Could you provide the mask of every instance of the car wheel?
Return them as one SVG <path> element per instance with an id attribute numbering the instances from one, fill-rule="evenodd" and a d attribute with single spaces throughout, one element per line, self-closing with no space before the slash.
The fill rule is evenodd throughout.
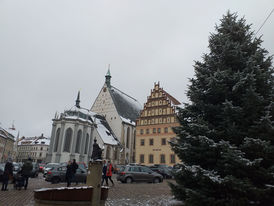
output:
<path id="1" fill-rule="evenodd" d="M 127 177 L 125 181 L 127 183 L 132 183 L 133 182 L 132 178 L 128 177 Z"/>
<path id="2" fill-rule="evenodd" d="M 60 179 L 58 177 L 54 177 L 52 180 L 52 184 L 56 184 L 60 182 Z"/>
<path id="3" fill-rule="evenodd" d="M 153 181 L 153 183 L 159 183 L 160 181 L 160 179 L 159 178 L 155 178 Z"/>

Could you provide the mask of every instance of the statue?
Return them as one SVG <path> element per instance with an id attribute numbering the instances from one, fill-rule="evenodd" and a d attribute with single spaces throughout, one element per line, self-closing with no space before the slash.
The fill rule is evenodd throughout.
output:
<path id="1" fill-rule="evenodd" d="M 91 160 L 95 161 L 94 160 L 102 159 L 102 150 L 96 142 L 98 141 L 95 139 L 94 140 L 93 149 L 91 157 Z"/>

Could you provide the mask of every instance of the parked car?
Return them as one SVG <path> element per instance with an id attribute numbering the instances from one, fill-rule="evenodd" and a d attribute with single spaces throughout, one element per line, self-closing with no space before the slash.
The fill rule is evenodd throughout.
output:
<path id="1" fill-rule="evenodd" d="M 3 176 L 5 164 L 0 163 L 0 182 L 4 181 L 3 180 Z"/>
<path id="2" fill-rule="evenodd" d="M 167 167 L 158 167 L 152 166 L 149 168 L 153 171 L 158 173 L 162 175 L 164 179 L 169 179 L 173 178 L 172 171 L 172 170 Z"/>
<path id="3" fill-rule="evenodd" d="M 49 163 L 45 165 L 43 173 L 43 177 L 46 177 L 47 172 L 51 169 L 55 167 L 60 166 L 60 164 L 58 163 Z"/>
<path id="4" fill-rule="evenodd" d="M 118 173 L 116 179 L 117 177 L 117 181 L 121 181 L 123 183 L 142 182 L 149 182 L 158 183 L 163 181 L 163 176 L 153 171 L 147 167 L 143 166 L 139 166 L 127 165 L 123 168 L 123 170 Z"/>
<path id="5" fill-rule="evenodd" d="M 38 176 L 39 172 L 39 167 L 38 163 L 34 162 L 32 163 L 33 167 L 31 174 L 32 179 L 33 178 Z"/>
<path id="6" fill-rule="evenodd" d="M 39 172 L 42 172 L 43 173 L 45 165 L 47 164 L 44 163 L 39 163 Z"/>
<path id="7" fill-rule="evenodd" d="M 66 173 L 67 167 L 64 165 L 60 165 L 55 167 L 54 167 L 47 172 L 45 180 L 52 183 L 66 182 Z M 78 183 L 79 182 L 85 183 L 86 181 L 87 175 L 87 171 L 85 168 L 79 167 L 78 167 L 77 171 L 76 169 L 75 179 L 74 181 Z"/>
<path id="8" fill-rule="evenodd" d="M 19 163 L 15 162 L 13 162 L 13 171 L 17 173 L 17 172 L 21 170 L 21 166 L 23 166 Z"/>
<path id="9" fill-rule="evenodd" d="M 79 165 L 77 166 L 84 169 L 87 169 L 87 167 L 86 163 L 82 162 L 75 162 Z M 60 163 L 60 165 L 65 166 L 67 166 L 67 162 L 62 162 L 64 163 Z"/>
<path id="10" fill-rule="evenodd" d="M 124 169 L 125 165 L 114 165 L 114 174 L 117 174 Z"/>

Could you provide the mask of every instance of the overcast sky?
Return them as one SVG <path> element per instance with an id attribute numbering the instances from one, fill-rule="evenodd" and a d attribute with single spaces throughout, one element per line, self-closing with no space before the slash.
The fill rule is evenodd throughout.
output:
<path id="1" fill-rule="evenodd" d="M 109 64 L 111 65 L 112 85 L 135 98 L 143 105 L 155 82 L 159 81 L 162 87 L 181 102 L 188 101 L 185 94 L 189 83 L 188 78 L 193 77 L 194 71 L 193 65 L 195 60 L 201 60 L 202 54 L 208 52 L 208 38 L 210 33 L 214 32 L 214 27 L 228 10 L 232 12 L 237 12 L 240 17 L 244 16 L 249 24 L 253 24 L 252 29 L 256 31 L 261 25 L 274 7 L 274 0 L 232 0 L 226 1 L 216 0 L 200 1 L 168 0 L 73 0 L 0 0 L 0 122 L 3 127 L 10 127 L 13 121 L 21 136 L 37 136 L 42 133 L 50 137 L 52 120 L 56 111 L 62 112 L 74 105 L 78 90 L 81 90 L 81 106 L 87 108 L 91 107 L 105 81 L 105 75 Z M 263 46 L 268 50 L 270 54 L 274 54 L 274 15 L 273 13 L 258 34 L 264 41 Z"/>

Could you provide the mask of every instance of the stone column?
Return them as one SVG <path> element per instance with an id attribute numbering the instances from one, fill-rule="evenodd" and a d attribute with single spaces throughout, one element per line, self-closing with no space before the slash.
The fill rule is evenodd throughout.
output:
<path id="1" fill-rule="evenodd" d="M 72 140 L 70 148 L 70 154 L 71 152 L 70 156 L 70 159 L 75 159 L 75 152 L 76 146 L 76 142 L 78 131 L 79 124 L 77 123 L 75 123 L 74 128 L 74 132 L 72 138 Z"/>
<path id="2" fill-rule="evenodd" d="M 89 141 L 88 145 L 89 143 L 87 156 L 88 162 L 90 160 L 92 152 L 93 146 L 93 142 L 94 138 L 93 135 L 94 127 L 91 127 L 90 130 Z"/>
<path id="3" fill-rule="evenodd" d="M 84 161 L 84 153 L 86 141 L 87 127 L 87 125 L 84 125 L 83 130 L 81 141 L 80 150 L 80 160 L 78 161 Z"/>
<path id="4" fill-rule="evenodd" d="M 102 162 L 101 160 L 97 160 L 99 161 L 89 162 L 88 169 L 87 179 L 86 182 L 88 186 L 92 186 L 94 188 L 93 191 L 91 206 L 92 205 L 100 206 L 101 192 L 101 187 L 102 169 Z"/>
<path id="5" fill-rule="evenodd" d="M 56 131 L 56 124 L 57 123 L 53 122 L 52 127 L 51 138 L 49 148 L 48 154 L 46 156 L 46 162 L 50 162 L 54 161 L 52 159 L 53 146 L 54 146 Z"/>
<path id="6" fill-rule="evenodd" d="M 63 121 L 62 120 L 61 125 L 60 138 L 59 138 L 57 151 L 56 156 L 55 162 L 60 163 L 60 159 L 62 150 L 63 139 L 65 138 L 64 135 L 65 135 L 64 131 L 65 127 L 65 122 Z"/>

